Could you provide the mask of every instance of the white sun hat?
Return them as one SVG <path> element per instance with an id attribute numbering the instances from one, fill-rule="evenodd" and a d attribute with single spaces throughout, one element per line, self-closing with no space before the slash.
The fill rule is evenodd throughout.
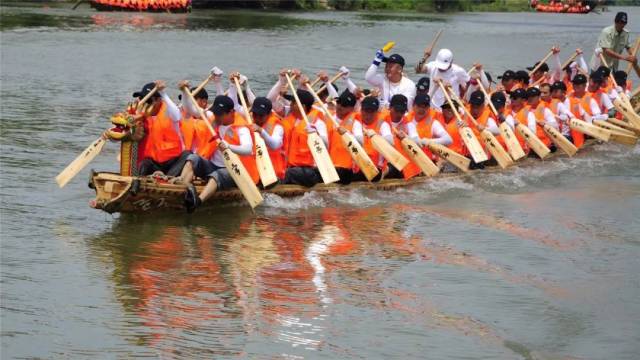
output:
<path id="1" fill-rule="evenodd" d="M 449 68 L 451 65 L 453 59 L 453 55 L 451 51 L 448 49 L 441 49 L 438 53 L 435 62 L 436 67 L 441 70 L 445 70 Z"/>

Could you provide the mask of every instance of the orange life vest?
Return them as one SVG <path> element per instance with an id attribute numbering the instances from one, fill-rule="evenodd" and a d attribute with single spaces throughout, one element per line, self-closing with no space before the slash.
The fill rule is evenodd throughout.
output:
<path id="1" fill-rule="evenodd" d="M 536 135 L 547 147 L 551 146 L 551 140 L 549 139 L 544 131 L 542 126 L 537 123 L 540 122 L 545 122 L 544 111 L 546 107 L 543 103 L 539 103 L 534 110 L 532 109 L 534 115 L 537 121 L 536 124 Z"/>
<path id="2" fill-rule="evenodd" d="M 329 154 L 336 168 L 354 169 L 354 164 L 348 149 L 343 145 L 342 138 L 335 125 L 329 133 Z M 352 132 L 355 121 L 356 121 L 356 113 L 350 113 L 345 120 L 342 120 L 340 125 L 349 132 Z"/>
<path id="3" fill-rule="evenodd" d="M 365 151 L 372 161 L 380 168 L 384 168 L 386 164 L 385 161 L 377 151 L 376 151 L 370 138 L 364 135 L 364 142 L 363 147 Z M 380 130 L 381 126 L 385 121 L 383 117 L 378 117 L 371 125 L 367 125 L 367 124 L 363 122 L 363 128 L 373 130 L 376 134 L 380 135 Z M 383 165 L 380 167 L 381 162 Z"/>
<path id="4" fill-rule="evenodd" d="M 183 146 L 180 133 L 173 121 L 167 113 L 167 106 L 163 102 L 157 115 L 149 117 L 145 120 L 148 123 L 145 127 L 147 140 L 145 141 L 144 148 L 145 156 L 150 158 L 156 162 L 163 163 L 179 156 L 183 150 Z"/>
<path id="5" fill-rule="evenodd" d="M 315 166 L 315 162 L 307 144 L 308 134 L 306 130 L 306 123 L 302 120 L 296 120 L 291 113 L 284 121 L 288 123 L 293 124 L 290 133 L 289 143 L 286 150 L 287 156 L 287 166 L 292 167 L 300 166 L 313 167 Z M 317 111 L 313 110 L 306 116 L 313 125 L 317 121 L 323 121 L 321 116 Z"/>
<path id="6" fill-rule="evenodd" d="M 513 112 L 512 115 L 516 123 L 513 125 L 521 124 L 528 127 L 528 117 L 529 111 L 525 105 L 523 108 L 516 112 Z M 528 145 L 524 139 L 517 130 L 514 130 L 516 137 L 524 151 L 528 154 L 529 150 Z"/>
<path id="7" fill-rule="evenodd" d="M 421 170 L 416 164 L 412 162 L 410 157 L 406 153 L 403 147 L 400 139 L 394 134 L 394 147 L 407 158 L 410 162 L 405 167 L 402 171 L 404 179 L 407 180 L 411 178 L 420 174 Z M 396 129 L 401 130 L 408 134 L 407 127 L 405 118 L 401 123 L 397 125 Z M 395 125 L 391 124 L 392 127 Z M 393 132 L 393 127 L 391 131 Z"/>
<path id="8" fill-rule="evenodd" d="M 582 98 L 578 97 L 574 94 L 569 95 L 570 111 L 576 116 L 580 116 L 581 112 L 580 109 L 582 108 L 590 117 L 592 114 L 590 103 L 591 98 L 589 94 L 585 93 Z M 574 144 L 577 148 L 581 148 L 584 143 L 584 134 L 575 130 L 571 129 L 570 132 Z"/>
<path id="9" fill-rule="evenodd" d="M 253 151 L 250 155 L 238 155 L 245 168 L 254 182 L 256 185 L 260 179 L 255 159 L 255 155 Z M 241 128 L 247 128 L 244 126 L 238 126 L 234 124 L 227 128 L 226 134 L 221 134 L 219 130 L 221 126 L 217 126 L 216 131 L 218 135 L 226 142 L 231 145 L 241 145 L 240 138 L 238 131 Z M 212 149 L 212 154 L 217 150 L 218 146 L 215 141 L 210 142 Z"/>
<path id="10" fill-rule="evenodd" d="M 286 169 L 286 164 L 284 146 L 287 140 L 287 134 L 284 130 L 283 141 L 283 145 L 278 149 L 271 149 L 267 147 L 269 155 L 277 177 L 283 180 Z M 273 135 L 276 126 L 278 125 L 282 126 L 281 120 L 272 113 L 265 122 L 262 127 L 269 135 Z"/>
<path id="11" fill-rule="evenodd" d="M 415 112 L 411 111 L 406 118 L 410 121 L 415 121 L 418 134 L 420 138 L 433 138 L 432 129 L 433 122 L 437 120 L 439 113 L 436 109 L 429 108 L 427 115 L 422 119 L 419 120 L 415 118 Z M 423 152 L 433 160 L 437 160 L 437 156 L 435 156 L 427 147 L 422 147 Z"/>

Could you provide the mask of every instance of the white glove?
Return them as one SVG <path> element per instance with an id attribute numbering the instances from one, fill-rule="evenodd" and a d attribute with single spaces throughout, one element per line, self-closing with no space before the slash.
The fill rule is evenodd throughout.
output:
<path id="1" fill-rule="evenodd" d="M 371 137 L 375 135 L 375 131 L 371 129 L 363 129 L 364 134 L 369 137 Z"/>
<path id="2" fill-rule="evenodd" d="M 603 52 L 602 48 L 596 48 L 595 51 L 596 56 L 598 56 Z"/>
<path id="3" fill-rule="evenodd" d="M 240 75 L 239 80 L 239 82 L 241 85 L 245 83 L 248 79 L 245 75 Z"/>
<path id="4" fill-rule="evenodd" d="M 339 70 L 342 74 L 342 78 L 344 79 L 348 79 L 350 74 L 350 70 L 344 66 L 341 66 Z"/>
<path id="5" fill-rule="evenodd" d="M 425 147 L 434 142 L 432 141 L 434 140 L 427 138 L 421 138 L 419 142 L 421 146 Z"/>
<path id="6" fill-rule="evenodd" d="M 307 124 L 305 128 L 306 132 L 309 133 L 313 133 L 317 132 L 316 128 L 314 128 L 316 127 L 310 124 Z"/>

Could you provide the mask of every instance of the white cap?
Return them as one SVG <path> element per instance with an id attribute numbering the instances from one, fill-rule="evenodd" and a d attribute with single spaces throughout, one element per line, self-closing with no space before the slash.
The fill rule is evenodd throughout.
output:
<path id="1" fill-rule="evenodd" d="M 452 52 L 448 49 L 441 49 L 438 53 L 435 62 L 436 67 L 437 67 L 441 70 L 446 70 L 451 66 L 453 58 L 453 56 Z"/>

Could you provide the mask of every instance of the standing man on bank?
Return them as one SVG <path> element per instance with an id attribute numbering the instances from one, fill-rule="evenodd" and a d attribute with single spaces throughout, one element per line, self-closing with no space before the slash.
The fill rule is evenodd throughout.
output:
<path id="1" fill-rule="evenodd" d="M 596 46 L 596 50 L 591 61 L 592 68 L 595 69 L 601 60 L 598 57 L 599 49 L 601 49 L 606 61 L 613 71 L 617 70 L 619 60 L 627 61 L 634 64 L 637 60 L 635 56 L 631 52 L 629 40 L 629 32 L 624 28 L 627 23 L 627 13 L 623 12 L 618 12 L 615 17 L 614 24 L 603 29 L 598 39 Z M 628 55 L 624 55 L 623 52 L 626 48 Z"/>

